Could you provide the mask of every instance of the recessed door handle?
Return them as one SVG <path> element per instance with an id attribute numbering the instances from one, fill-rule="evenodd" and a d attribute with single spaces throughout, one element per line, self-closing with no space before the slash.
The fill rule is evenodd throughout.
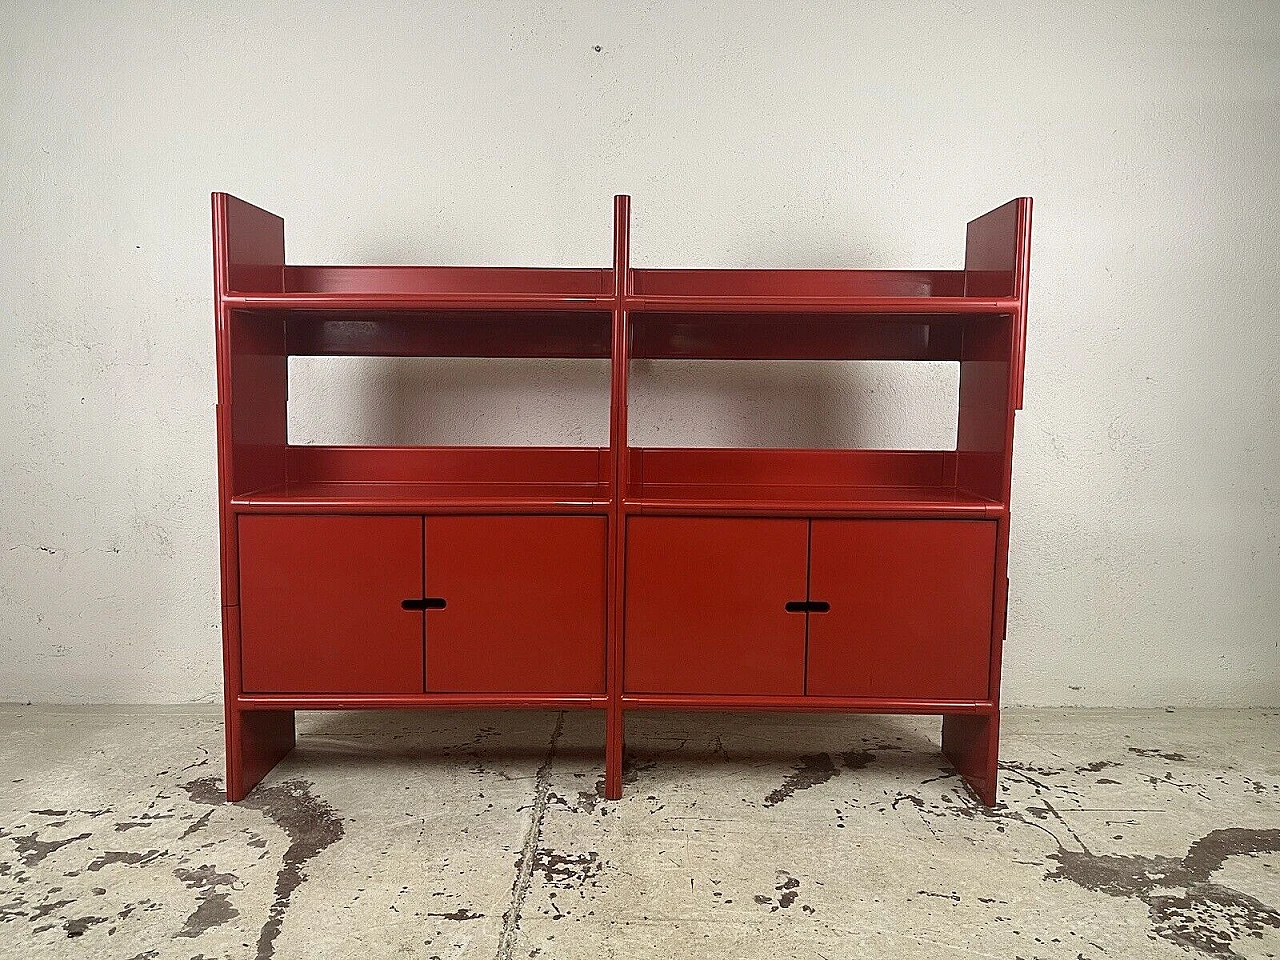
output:
<path id="1" fill-rule="evenodd" d="M 403 600 L 401 604 L 402 608 L 407 611 L 418 611 L 425 610 L 444 609 L 447 605 L 445 598 L 435 597 L 427 597 L 423 598 L 411 598 Z"/>
<path id="2" fill-rule="evenodd" d="M 787 612 L 796 613 L 827 613 L 830 609 L 830 603 L 823 601 L 790 601 L 785 604 L 785 608 Z"/>

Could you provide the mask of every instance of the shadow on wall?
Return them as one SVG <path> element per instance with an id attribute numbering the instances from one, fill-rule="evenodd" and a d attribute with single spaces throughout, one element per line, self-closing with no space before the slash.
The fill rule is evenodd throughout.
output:
<path id="1" fill-rule="evenodd" d="M 890 449 L 955 449 L 959 385 L 959 363 L 922 361 L 743 361 L 635 360 L 630 369 L 629 442 L 637 446 L 734 446 Z M 603 446 L 608 445 L 610 368 L 608 360 L 296 357 L 290 359 L 289 439 L 291 443 L 410 445 L 564 445 Z M 903 244 L 894 220 L 855 232 L 858 217 L 832 204 L 829 223 L 797 225 L 783 195 L 761 220 L 740 223 L 730 249 L 718 252 L 723 266 L 860 267 L 896 260 Z M 448 230 L 428 231 L 425 248 L 408 251 L 395 244 L 363 250 L 360 260 L 372 263 L 457 263 L 458 249 L 439 246 L 462 225 L 450 222 Z M 636 212 L 632 238 L 642 240 L 651 216 L 680 231 L 670 218 L 688 215 L 688 210 L 647 207 Z"/>
<path id="2" fill-rule="evenodd" d="M 737 361 L 633 360 L 630 376 L 630 443 L 640 446 L 840 447 L 878 449 L 955 449 L 959 372 L 956 362 L 888 361 Z M 605 446 L 608 442 L 610 364 L 607 360 L 297 357 L 290 360 L 289 436 L 292 443 L 410 445 L 494 444 Z"/>

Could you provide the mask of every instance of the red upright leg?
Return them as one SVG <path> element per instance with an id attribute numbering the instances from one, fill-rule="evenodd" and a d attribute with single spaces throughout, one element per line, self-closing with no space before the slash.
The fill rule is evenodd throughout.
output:
<path id="1" fill-rule="evenodd" d="M 623 300 L 630 292 L 629 239 L 630 197 L 619 195 L 614 198 L 614 295 L 616 300 L 612 323 L 611 421 L 610 426 L 611 465 L 611 487 L 607 669 L 605 796 L 613 801 L 621 798 L 624 739 L 624 721 L 621 697 L 623 690 L 623 615 L 625 588 L 625 557 L 626 517 L 623 505 L 623 493 L 629 472 L 627 422 L 628 371 L 630 347 L 629 321 Z"/>
<path id="2" fill-rule="evenodd" d="M 232 709 L 228 711 L 226 727 L 227 739 L 227 797 L 232 802 L 242 800 L 295 745 L 294 711 L 240 711 Z"/>
<path id="3" fill-rule="evenodd" d="M 270 711 L 248 711 L 237 708 L 236 699 L 241 689 L 239 611 L 236 607 L 223 607 L 225 693 L 226 782 L 228 801 L 240 801 L 295 746 L 294 712 L 290 710 Z"/>
<path id="4" fill-rule="evenodd" d="M 614 800 L 622 798 L 622 772 L 624 745 L 624 718 L 620 704 L 610 704 L 606 716 L 606 750 L 605 795 L 607 799 Z"/>
<path id="5" fill-rule="evenodd" d="M 994 806 L 996 802 L 998 761 L 999 714 L 985 715 L 946 715 L 943 720 L 943 752 L 978 798 L 985 806 Z"/>

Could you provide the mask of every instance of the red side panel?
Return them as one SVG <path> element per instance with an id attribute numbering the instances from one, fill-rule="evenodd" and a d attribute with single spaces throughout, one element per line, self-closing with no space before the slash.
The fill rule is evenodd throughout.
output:
<path id="1" fill-rule="evenodd" d="M 625 690 L 632 693 L 686 693 L 798 695 L 804 691 L 805 614 L 786 611 L 785 604 L 805 599 L 808 520 L 635 517 L 628 521 L 625 611 Z"/>
<path id="2" fill-rule="evenodd" d="M 285 252 L 283 219 L 221 192 L 212 194 L 212 204 L 218 407 L 217 411 L 219 507 L 222 554 L 222 601 L 226 606 L 239 603 L 234 522 L 227 502 L 238 493 L 283 481 L 283 450 L 286 443 L 285 412 L 287 381 L 283 320 L 276 318 L 236 318 L 222 300 L 231 289 L 282 290 Z M 228 699 L 239 691 L 227 685 Z"/>
<path id="3" fill-rule="evenodd" d="M 1010 429 L 1009 397 L 1010 385 L 1010 319 L 1000 317 L 977 320 L 966 329 L 963 354 L 960 366 L 956 486 L 998 502 L 1007 502 Z"/>
<path id="4" fill-rule="evenodd" d="M 423 691 L 423 613 L 402 609 L 402 601 L 422 598 L 422 519 L 418 517 L 312 516 L 240 516 L 239 521 L 243 690 L 250 693 L 402 693 Z"/>
<path id="5" fill-rule="evenodd" d="M 997 523 L 984 521 L 880 520 L 818 521 L 812 523 L 810 601 L 830 603 L 829 611 L 809 615 L 807 694 L 823 696 L 884 697 L 981 700 L 987 699 L 992 632 L 992 605 Z"/>
<path id="6" fill-rule="evenodd" d="M 1014 297 L 1018 302 L 1012 346 L 1012 361 L 1014 368 L 1014 409 L 1022 409 L 1023 371 L 1026 336 L 1026 313 L 1029 273 L 1032 199 L 1023 197 L 1013 200 L 970 222 L 967 227 L 964 278 L 964 294 L 968 297 Z"/>
<path id="7" fill-rule="evenodd" d="M 232 497 L 284 482 L 286 476 L 288 364 L 285 348 L 284 322 L 278 318 L 231 312 L 229 323 L 231 348 L 230 375 L 234 399 L 230 406 L 233 468 L 228 492 Z"/>
<path id="8" fill-rule="evenodd" d="M 216 288 L 219 293 L 238 291 L 279 292 L 284 290 L 285 252 L 284 219 L 230 195 L 215 192 L 212 197 L 214 215 Z"/>
<path id="9" fill-rule="evenodd" d="M 426 519 L 426 596 L 446 605 L 427 611 L 426 660 L 427 691 L 435 692 L 534 693 L 603 693 L 605 688 L 606 564 L 606 518 L 598 517 L 486 516 L 433 516 Z"/>

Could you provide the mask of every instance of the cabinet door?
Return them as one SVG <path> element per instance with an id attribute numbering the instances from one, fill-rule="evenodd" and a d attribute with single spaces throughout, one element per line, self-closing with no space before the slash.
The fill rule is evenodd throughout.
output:
<path id="1" fill-rule="evenodd" d="M 423 613 L 403 610 L 402 600 L 422 597 L 422 521 L 420 517 L 312 516 L 252 516 L 239 518 L 239 546 L 243 690 L 247 692 L 306 693 L 406 693 L 423 691 L 422 657 Z"/>
<path id="2" fill-rule="evenodd" d="M 628 521 L 627 540 L 624 685 L 628 692 L 781 695 L 803 694 L 804 678 L 805 614 L 786 611 L 786 603 L 805 600 L 806 580 L 807 520 L 635 517 Z"/>
<path id="3" fill-rule="evenodd" d="M 986 700 L 990 662 L 996 523 L 987 521 L 925 520 L 815 520 L 812 526 L 810 600 L 831 604 L 828 612 L 809 615 L 807 693 L 813 695 Z"/>
<path id="4" fill-rule="evenodd" d="M 426 612 L 426 683 L 430 692 L 561 693 L 604 693 L 605 673 L 607 526 L 604 517 L 442 516 L 425 518 L 427 596 L 444 601 L 444 607 Z"/>

